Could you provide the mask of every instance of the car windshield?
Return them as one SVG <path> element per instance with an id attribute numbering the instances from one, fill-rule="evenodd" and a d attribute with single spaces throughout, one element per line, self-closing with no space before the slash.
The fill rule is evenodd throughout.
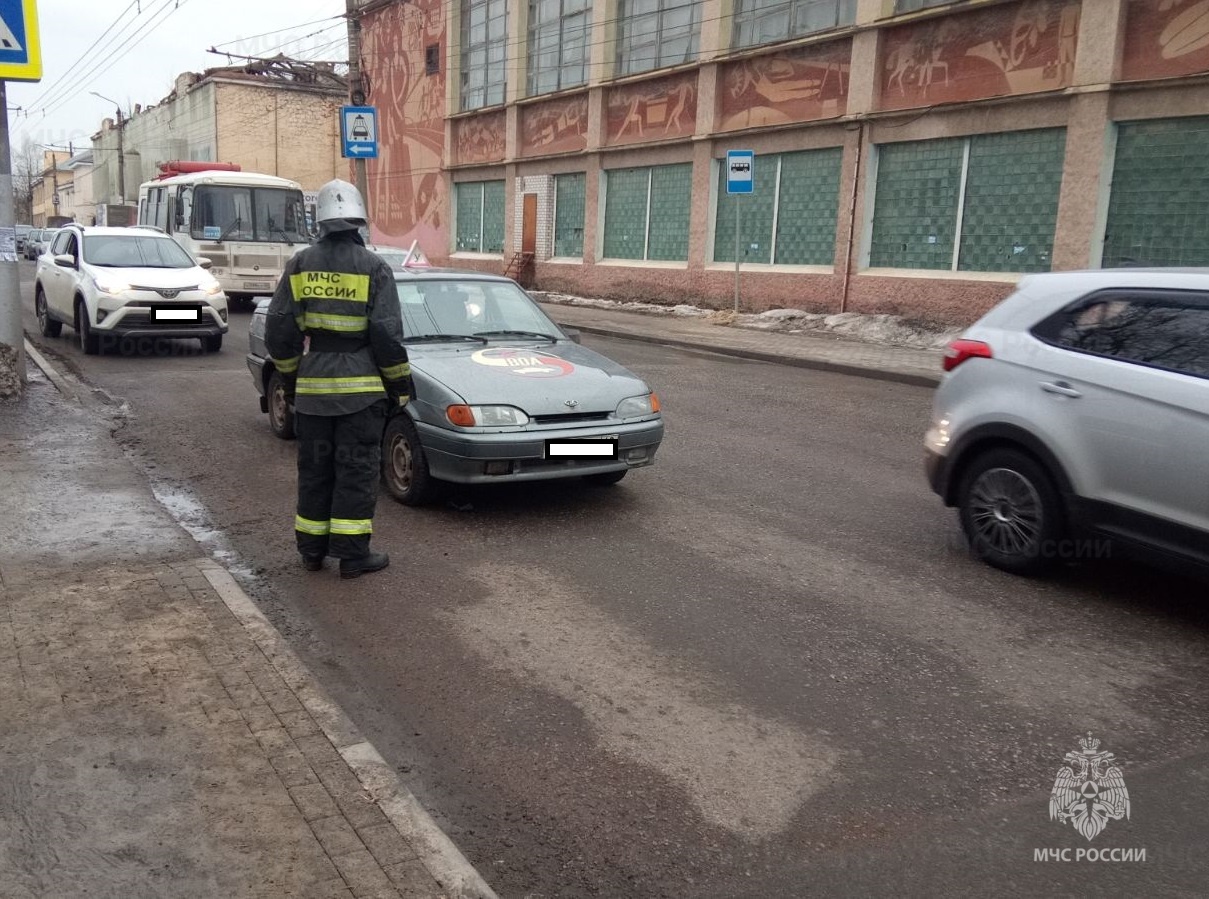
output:
<path id="1" fill-rule="evenodd" d="M 401 303 L 405 335 L 410 338 L 441 336 L 456 339 L 500 332 L 531 332 L 539 338 L 543 335 L 553 339 L 561 336 L 546 315 L 521 289 L 512 283 L 468 280 L 407 280 L 396 283 Z"/>
<path id="2" fill-rule="evenodd" d="M 196 263 L 173 239 L 149 235 L 120 235 L 86 236 L 83 243 L 83 260 L 90 264 L 103 267 L 138 268 L 160 268 L 183 269 L 195 267 Z"/>
<path id="3" fill-rule="evenodd" d="M 305 243 L 309 240 L 302 192 L 294 189 L 211 185 L 196 188 L 192 209 L 191 236 L 197 240 L 231 240 L 288 243 Z"/>

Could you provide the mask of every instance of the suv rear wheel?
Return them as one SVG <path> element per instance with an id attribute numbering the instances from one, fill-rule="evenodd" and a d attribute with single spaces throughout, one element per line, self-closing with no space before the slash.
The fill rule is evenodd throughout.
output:
<path id="1" fill-rule="evenodd" d="M 1019 575 L 1039 574 L 1053 568 L 1058 560 L 1057 543 L 1064 533 L 1060 500 L 1050 478 L 1042 466 L 1029 456 L 1016 449 L 993 449 L 975 458 L 967 467 L 960 482 L 958 501 L 961 523 L 974 556 L 995 567 Z"/>

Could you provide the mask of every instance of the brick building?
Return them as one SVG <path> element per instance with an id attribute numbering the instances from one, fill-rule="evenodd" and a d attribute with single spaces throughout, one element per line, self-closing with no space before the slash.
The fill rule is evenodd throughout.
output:
<path id="1" fill-rule="evenodd" d="M 727 305 L 733 292 L 737 202 L 745 305 L 897 313 L 955 323 L 968 322 L 1010 291 L 1022 272 L 1129 264 L 1209 265 L 1209 18 L 1199 4 L 1177 0 L 385 0 L 362 0 L 359 17 L 367 102 L 379 108 L 381 156 L 368 167 L 376 240 L 405 245 L 415 238 L 431 258 L 498 271 L 522 248 L 535 253 L 537 287 L 598 295 Z M 730 149 L 754 150 L 754 195 L 728 197 L 722 163 Z"/>
<path id="2" fill-rule="evenodd" d="M 305 190 L 315 190 L 334 177 L 348 177 L 348 166 L 340 154 L 338 110 L 348 92 L 345 80 L 325 67 L 270 61 L 258 65 L 229 67 L 179 75 L 172 93 L 152 107 L 137 106 L 120 124 L 107 118 L 93 140 L 95 164 L 93 190 L 97 204 L 132 205 L 137 201 L 139 184 L 158 176 L 160 163 L 173 160 L 237 162 L 244 171 L 275 175 L 300 182 Z M 118 165 L 119 152 L 126 165 L 119 180 Z"/>

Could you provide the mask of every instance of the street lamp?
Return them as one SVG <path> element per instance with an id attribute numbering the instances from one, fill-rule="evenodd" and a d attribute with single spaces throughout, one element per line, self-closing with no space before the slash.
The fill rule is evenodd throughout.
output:
<path id="1" fill-rule="evenodd" d="M 90 91 L 91 94 L 114 104 L 117 111 L 118 145 L 118 187 L 121 205 L 125 206 L 124 148 L 123 143 L 123 120 L 121 107 L 117 102 L 94 91 Z"/>

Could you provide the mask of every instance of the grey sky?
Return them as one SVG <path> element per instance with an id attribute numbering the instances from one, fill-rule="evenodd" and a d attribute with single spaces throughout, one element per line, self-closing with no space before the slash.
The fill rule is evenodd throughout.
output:
<path id="1" fill-rule="evenodd" d="M 41 145 L 86 147 L 103 119 L 115 115 L 114 104 L 91 95 L 92 90 L 120 103 L 126 114 L 135 104 L 154 105 L 170 92 L 178 74 L 227 64 L 228 58 L 206 52 L 210 46 L 233 53 L 270 56 L 283 52 L 299 58 L 341 60 L 347 56 L 342 0 L 56 0 L 39 0 L 38 9 L 44 73 L 40 83 L 8 82 L 8 101 L 12 145 L 19 148 L 27 135 Z M 112 26 L 101 42 L 88 49 Z"/>

